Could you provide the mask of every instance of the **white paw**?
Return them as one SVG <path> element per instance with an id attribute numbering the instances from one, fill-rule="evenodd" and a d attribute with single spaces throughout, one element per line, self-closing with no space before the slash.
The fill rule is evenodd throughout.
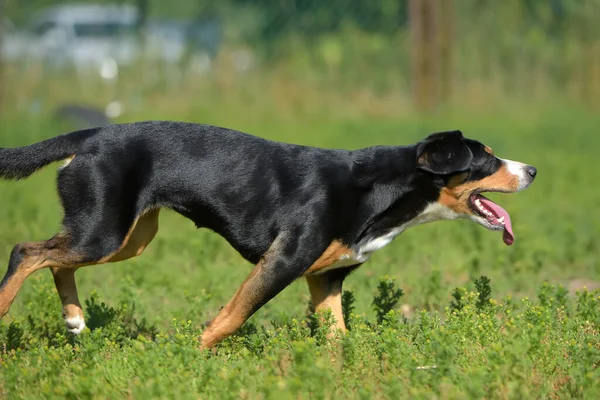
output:
<path id="1" fill-rule="evenodd" d="M 78 335 L 82 332 L 86 325 L 84 319 L 80 316 L 76 316 L 64 320 L 69 332 L 73 334 Z"/>

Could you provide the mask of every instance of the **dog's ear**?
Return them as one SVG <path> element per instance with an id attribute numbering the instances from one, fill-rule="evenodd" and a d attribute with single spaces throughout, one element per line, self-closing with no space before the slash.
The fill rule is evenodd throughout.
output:
<path id="1" fill-rule="evenodd" d="M 430 135 L 417 145 L 417 149 L 416 158 L 417 168 L 439 175 L 445 175 L 468 170 L 473 158 L 473 154 L 465 142 L 461 131 L 450 131 L 437 133 Z"/>

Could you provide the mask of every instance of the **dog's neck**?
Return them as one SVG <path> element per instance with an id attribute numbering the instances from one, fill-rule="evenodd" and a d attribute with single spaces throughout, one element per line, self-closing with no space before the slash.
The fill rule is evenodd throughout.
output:
<path id="1" fill-rule="evenodd" d="M 416 169 L 416 146 L 375 146 L 357 150 L 352 153 L 352 172 L 361 185 L 370 185 L 390 181 L 406 179 L 415 175 Z"/>

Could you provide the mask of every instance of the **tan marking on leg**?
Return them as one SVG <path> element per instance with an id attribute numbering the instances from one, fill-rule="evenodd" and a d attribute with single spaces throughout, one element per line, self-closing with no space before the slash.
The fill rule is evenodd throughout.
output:
<path id="1" fill-rule="evenodd" d="M 201 340 L 201 348 L 208 349 L 229 336 L 242 326 L 252 313 L 256 300 L 260 297 L 261 287 L 260 276 L 263 263 L 261 260 L 255 267 L 251 273 L 237 291 L 233 297 L 210 324 L 208 328 L 203 332 Z"/>
<path id="2" fill-rule="evenodd" d="M 26 279 L 30 274 L 30 272 L 22 271 L 17 271 L 8 281 L 2 289 L 0 289 L 0 319 L 7 313 L 19 290 Z"/>
<path id="3" fill-rule="evenodd" d="M 18 265 L 11 267 L 15 270 L 0 290 L 0 318 L 7 313 L 19 290 L 26 279 L 30 275 L 34 272 L 47 267 L 54 266 L 64 266 L 74 264 L 82 260 L 81 255 L 69 251 L 68 246 L 68 237 L 62 233 L 47 241 L 39 242 L 29 242 L 16 245 L 14 251 L 21 259 Z M 11 254 L 11 262 L 14 261 Z"/>
<path id="4" fill-rule="evenodd" d="M 322 255 L 319 258 L 304 274 L 307 275 L 317 272 L 322 269 L 329 267 L 337 261 L 345 257 L 350 258 L 354 252 L 351 249 L 339 241 L 336 240 L 332 242 Z"/>
<path id="5" fill-rule="evenodd" d="M 265 285 L 265 281 L 264 270 L 265 266 L 277 259 L 282 237 L 278 237 L 273 243 L 237 291 L 232 298 L 205 330 L 201 337 L 201 348 L 206 349 L 210 348 L 232 334 L 243 325 L 243 324 L 256 310 L 261 301 L 264 301 Z"/>
<path id="6" fill-rule="evenodd" d="M 61 269 L 55 267 L 51 269 L 56 288 L 59 294 L 59 296 L 63 305 L 63 318 L 70 318 L 79 316 L 83 318 L 83 314 L 77 291 L 74 274 L 77 268 L 65 268 Z"/>
<path id="7" fill-rule="evenodd" d="M 342 281 L 336 282 L 329 281 L 328 277 L 324 275 L 312 275 L 306 277 L 311 296 L 311 300 L 316 312 L 330 309 L 335 320 L 335 324 L 331 326 L 330 336 L 334 335 L 337 329 L 343 333 L 346 332 L 346 326 L 344 320 L 342 308 Z"/>
<path id="8" fill-rule="evenodd" d="M 78 334 L 85 327 L 83 311 L 79 300 L 74 275 L 77 269 L 78 268 L 51 268 L 56 288 L 63 306 L 62 315 L 70 332 Z"/>

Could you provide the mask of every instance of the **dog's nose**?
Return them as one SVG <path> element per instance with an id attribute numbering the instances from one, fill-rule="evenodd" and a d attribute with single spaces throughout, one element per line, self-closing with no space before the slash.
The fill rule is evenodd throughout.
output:
<path id="1" fill-rule="evenodd" d="M 527 172 L 532 179 L 536 177 L 537 173 L 537 169 L 536 168 L 532 166 L 529 166 L 526 168 Z"/>

